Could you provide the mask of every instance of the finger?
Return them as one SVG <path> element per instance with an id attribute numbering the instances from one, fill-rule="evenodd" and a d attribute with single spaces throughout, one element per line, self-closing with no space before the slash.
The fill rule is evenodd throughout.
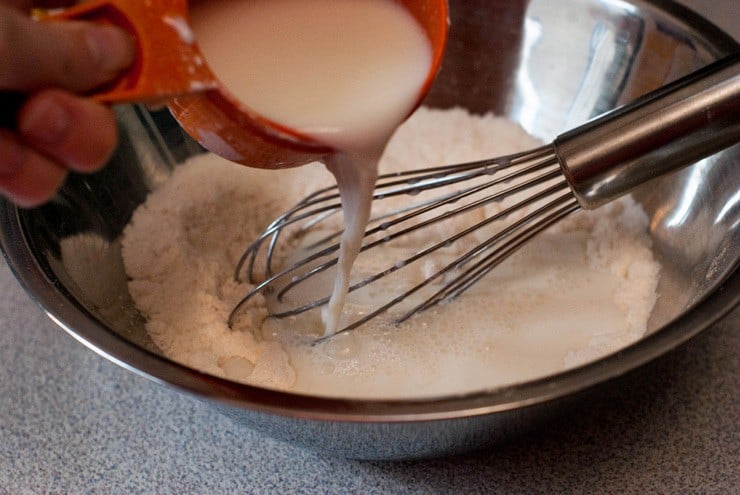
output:
<path id="1" fill-rule="evenodd" d="M 36 22 L 14 9 L 0 5 L 0 89 L 33 90 L 45 87 L 56 86 L 75 92 L 87 91 L 109 81 L 123 69 L 132 63 L 134 56 L 134 42 L 124 30 L 111 26 L 102 26 L 81 22 Z"/>
<path id="2" fill-rule="evenodd" d="M 0 130 L 0 192 L 21 207 L 32 207 L 41 204 L 51 198 L 64 181 L 67 173 L 65 169 L 41 154 L 29 148 L 17 138 L 17 136 L 6 130 Z"/>
<path id="3" fill-rule="evenodd" d="M 30 97 L 20 111 L 18 118 L 18 129 L 24 140 L 39 151 L 74 171 L 89 172 L 97 170 L 107 162 L 116 147 L 118 134 L 115 118 L 111 110 L 89 100 L 75 96 L 59 90 L 44 90 Z"/>

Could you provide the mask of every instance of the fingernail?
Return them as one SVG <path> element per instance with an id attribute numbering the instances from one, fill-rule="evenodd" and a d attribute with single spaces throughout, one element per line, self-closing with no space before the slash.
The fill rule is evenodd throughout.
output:
<path id="1" fill-rule="evenodd" d="M 66 108 L 61 105 L 50 98 L 40 98 L 28 104 L 21 114 L 19 121 L 19 128 L 22 134 L 35 142 L 51 144 L 61 141 L 67 134 L 72 125 L 71 118 Z"/>
<path id="2" fill-rule="evenodd" d="M 85 37 L 93 62 L 104 72 L 108 74 L 113 74 L 125 68 L 133 62 L 134 54 L 133 40 L 124 30 L 110 26 L 89 26 L 85 32 Z"/>

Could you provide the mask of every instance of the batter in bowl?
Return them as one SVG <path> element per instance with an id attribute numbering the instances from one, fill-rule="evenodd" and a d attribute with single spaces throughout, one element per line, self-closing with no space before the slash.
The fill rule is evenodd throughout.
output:
<path id="1" fill-rule="evenodd" d="M 176 168 L 172 176 L 139 207 L 123 235 L 122 247 L 131 295 L 147 321 L 146 329 L 164 354 L 181 363 L 212 374 L 260 386 L 322 396 L 369 398 L 428 397 L 487 389 L 549 375 L 609 354 L 643 337 L 655 299 L 660 267 L 652 255 L 646 214 L 629 196 L 592 212 L 578 212 L 535 239 L 453 303 L 438 306 L 399 326 L 382 316 L 365 327 L 313 347 L 306 343 L 324 333 L 319 311 L 283 320 L 270 319 L 266 300 L 258 295 L 230 330 L 227 324 L 228 314 L 252 285 L 233 281 L 233 270 L 242 251 L 273 218 L 310 192 L 333 183 L 333 178 L 320 163 L 282 172 L 269 172 L 236 166 L 213 155 L 201 155 Z M 515 124 L 490 115 L 474 116 L 461 109 L 437 110 L 422 108 L 397 130 L 380 163 L 382 173 L 406 168 L 462 162 L 510 153 L 539 145 Z M 347 311 L 362 311 L 371 301 L 350 299 Z M 373 256 L 359 259 L 356 272 L 373 269 Z M 287 246 L 277 256 L 289 258 L 299 246 Z M 372 255 L 385 258 L 400 256 L 379 248 Z M 379 293 L 394 288 L 378 286 Z M 454 252 L 466 246 L 450 246 Z M 423 266 L 416 275 L 425 276 Z"/>

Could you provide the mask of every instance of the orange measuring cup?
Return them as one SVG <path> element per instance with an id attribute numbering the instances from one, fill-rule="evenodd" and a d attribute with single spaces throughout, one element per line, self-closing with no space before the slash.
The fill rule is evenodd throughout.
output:
<path id="1" fill-rule="evenodd" d="M 277 122 L 265 118 L 231 95 L 211 71 L 192 33 L 187 0 L 93 0 L 63 10 L 41 15 L 41 20 L 72 19 L 114 24 L 127 30 L 135 39 L 137 52 L 134 64 L 111 84 L 90 95 L 95 100 L 109 104 L 131 102 L 164 101 L 183 129 L 207 149 L 232 161 L 253 167 L 271 169 L 296 167 L 319 159 L 333 152 L 330 147 Z M 441 62 L 447 35 L 448 21 L 446 0 L 397 0 L 410 12 L 425 31 L 431 43 L 433 56 L 431 70 L 419 91 L 418 106 L 432 82 Z"/>

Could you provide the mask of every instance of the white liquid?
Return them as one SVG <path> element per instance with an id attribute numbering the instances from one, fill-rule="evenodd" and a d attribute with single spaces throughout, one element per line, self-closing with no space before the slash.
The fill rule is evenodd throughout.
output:
<path id="1" fill-rule="evenodd" d="M 431 67 L 432 55 L 430 43 L 423 30 L 410 13 L 393 0 L 240 0 L 229 2 L 195 2 L 191 8 L 191 21 L 200 47 L 214 73 L 239 100 L 265 117 L 334 147 L 340 152 L 328 160 L 327 166 L 335 176 L 341 193 L 346 229 L 341 241 L 339 269 L 330 303 L 324 317 L 326 334 L 337 332 L 351 268 L 359 250 L 369 214 L 378 161 L 391 134 L 411 110 Z"/>
<path id="2" fill-rule="evenodd" d="M 327 166 L 336 179 L 340 192 L 344 215 L 344 231 L 341 239 L 337 274 L 329 303 L 322 310 L 322 318 L 324 325 L 324 335 L 332 335 L 340 329 L 342 312 L 348 292 L 352 267 L 360 251 L 365 230 L 369 219 L 374 185 L 377 175 L 377 165 L 382 149 L 377 152 L 365 154 L 358 153 L 353 155 L 341 154 L 334 157 Z"/>

